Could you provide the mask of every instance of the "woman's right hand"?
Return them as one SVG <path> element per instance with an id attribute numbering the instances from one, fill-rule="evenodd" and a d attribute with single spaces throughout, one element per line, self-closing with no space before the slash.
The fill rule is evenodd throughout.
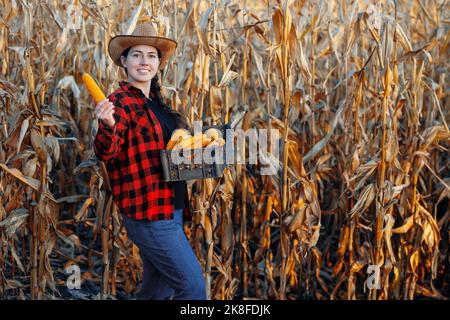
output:
<path id="1" fill-rule="evenodd" d="M 113 128 L 115 124 L 115 120 L 113 115 L 115 110 L 115 107 L 113 103 L 107 99 L 103 99 L 105 100 L 100 101 L 95 107 L 94 111 L 98 119 L 111 128 Z"/>

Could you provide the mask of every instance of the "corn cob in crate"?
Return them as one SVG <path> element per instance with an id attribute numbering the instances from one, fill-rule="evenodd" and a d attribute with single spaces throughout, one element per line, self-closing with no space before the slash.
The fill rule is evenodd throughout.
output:
<path id="1" fill-rule="evenodd" d="M 182 140 L 174 146 L 174 149 L 183 149 L 202 148 L 204 147 L 212 140 L 203 134 L 199 134 L 194 136 L 190 136 Z"/>
<path id="2" fill-rule="evenodd" d="M 192 136 L 190 134 L 186 129 L 178 129 L 174 131 L 170 140 L 167 145 L 166 150 L 178 149 L 177 150 L 181 149 L 202 148 L 215 145 L 222 146 L 225 142 L 220 131 L 214 128 L 209 128 L 211 129 L 206 130 L 205 133 Z M 211 145 L 215 140 L 216 142 L 215 144 Z"/>
<path id="3" fill-rule="evenodd" d="M 166 150 L 161 150 L 161 161 L 163 168 L 163 172 L 165 181 L 173 181 L 199 179 L 208 179 L 204 182 L 209 186 L 211 183 L 211 178 L 217 178 L 222 176 L 224 168 L 228 165 L 219 161 L 196 163 L 181 163 L 174 162 L 174 157 L 178 157 L 171 154 L 173 149 L 177 151 L 197 149 L 207 149 L 211 148 L 210 152 L 216 152 L 215 148 L 219 148 L 225 146 L 224 131 L 230 126 L 224 125 L 217 128 L 211 128 L 207 129 L 202 133 L 192 136 L 188 130 L 182 129 L 178 129 L 174 131 L 171 138 L 166 147 Z M 184 159 L 194 159 L 194 153 L 183 153 Z"/>

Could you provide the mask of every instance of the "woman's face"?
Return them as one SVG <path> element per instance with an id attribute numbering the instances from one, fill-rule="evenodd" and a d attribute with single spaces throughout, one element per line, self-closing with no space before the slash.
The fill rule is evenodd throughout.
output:
<path id="1" fill-rule="evenodd" d="M 131 47 L 126 58 L 122 56 L 121 61 L 124 67 L 127 68 L 128 77 L 131 82 L 136 82 L 143 83 L 150 82 L 157 72 L 160 64 L 160 59 L 158 56 L 157 49 L 151 46 L 145 45 L 137 45 L 132 47 Z"/>

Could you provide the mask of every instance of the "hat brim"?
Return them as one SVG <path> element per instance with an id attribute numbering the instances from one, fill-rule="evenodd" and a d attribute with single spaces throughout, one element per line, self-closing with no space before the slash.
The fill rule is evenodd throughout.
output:
<path id="1" fill-rule="evenodd" d="M 109 42 L 108 48 L 108 52 L 111 58 L 116 65 L 123 67 L 120 60 L 120 57 L 125 50 L 130 47 L 138 45 L 145 45 L 152 46 L 160 50 L 161 54 L 161 60 L 160 64 L 159 69 L 163 69 L 165 66 L 168 60 L 173 54 L 175 51 L 177 46 L 177 42 L 171 39 L 162 37 L 152 36 L 143 36 L 123 35 L 119 35 L 112 38 Z"/>

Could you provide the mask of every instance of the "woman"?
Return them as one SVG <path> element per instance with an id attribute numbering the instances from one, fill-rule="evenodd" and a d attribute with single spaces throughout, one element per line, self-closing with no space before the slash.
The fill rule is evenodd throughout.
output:
<path id="1" fill-rule="evenodd" d="M 119 35 L 110 40 L 108 49 L 111 59 L 119 66 L 124 68 L 129 81 L 119 82 L 119 87 L 107 98 L 96 105 L 95 113 L 100 122 L 94 145 L 95 153 L 99 159 L 105 162 L 115 202 L 119 207 L 128 236 L 138 246 L 144 266 L 143 280 L 137 299 L 206 299 L 205 284 L 199 263 L 183 231 L 183 219 L 191 219 L 186 182 L 169 183 L 163 180 L 159 151 L 165 148 L 173 130 L 187 125 L 179 113 L 171 111 L 162 98 L 157 74 L 159 69 L 163 68 L 175 50 L 177 43 L 171 39 L 158 37 L 151 23 L 139 23 L 132 35 Z"/>

